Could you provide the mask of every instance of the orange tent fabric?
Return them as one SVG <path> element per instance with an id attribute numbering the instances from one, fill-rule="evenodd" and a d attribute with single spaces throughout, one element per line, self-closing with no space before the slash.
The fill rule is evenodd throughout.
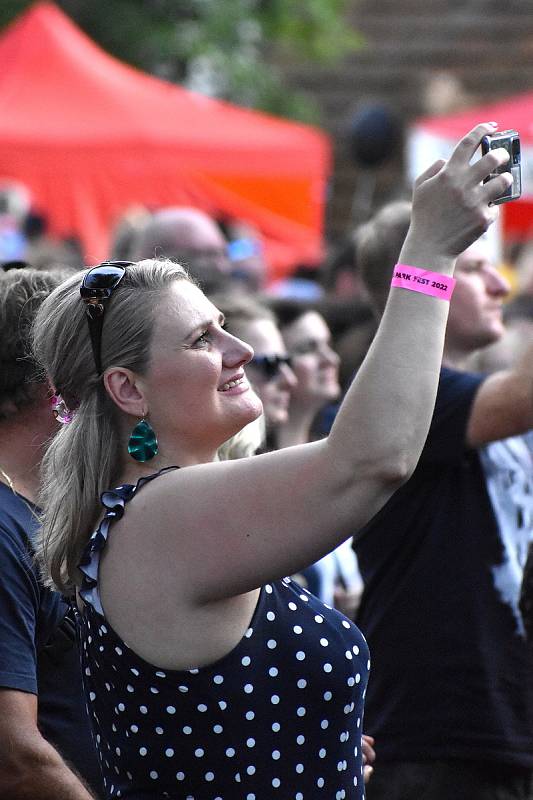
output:
<path id="1" fill-rule="evenodd" d="M 328 137 L 317 130 L 201 96 L 127 66 L 102 51 L 53 4 L 40 1 L 9 26 L 0 39 L 0 179 L 14 179 L 29 187 L 36 206 L 47 213 L 52 234 L 60 236 L 78 235 L 90 264 L 108 256 L 110 230 L 126 209 L 137 203 L 153 208 L 169 205 L 192 205 L 217 216 L 248 220 L 261 231 L 274 279 L 299 263 L 315 263 L 322 257 L 322 233 L 326 183 L 331 159 Z"/>

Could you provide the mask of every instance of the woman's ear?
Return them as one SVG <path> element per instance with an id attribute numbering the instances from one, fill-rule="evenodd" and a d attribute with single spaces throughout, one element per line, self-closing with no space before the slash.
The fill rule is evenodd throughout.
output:
<path id="1" fill-rule="evenodd" d="M 104 386 L 108 394 L 117 407 L 125 413 L 135 417 L 143 417 L 146 412 L 146 405 L 143 392 L 138 377 L 129 369 L 117 367 L 111 367 L 104 373 L 103 378 Z"/>

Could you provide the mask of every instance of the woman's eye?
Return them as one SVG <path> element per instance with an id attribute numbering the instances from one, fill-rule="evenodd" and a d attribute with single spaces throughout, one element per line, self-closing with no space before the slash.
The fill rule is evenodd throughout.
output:
<path id="1" fill-rule="evenodd" d="M 310 342 L 305 342 L 298 346 L 295 346 L 292 350 L 292 354 L 296 356 L 301 355 L 305 355 L 317 353 L 320 349 L 320 344 L 311 340 Z"/>
<path id="2" fill-rule="evenodd" d="M 195 345 L 201 346 L 207 344 L 211 342 L 213 338 L 213 330 L 209 329 L 205 329 L 195 341 Z M 224 330 L 226 329 L 226 323 L 222 323 L 219 327 Z"/>
<path id="3" fill-rule="evenodd" d="M 209 340 L 209 331 L 206 330 L 198 337 L 195 343 L 195 344 L 200 345 L 207 344 Z"/>

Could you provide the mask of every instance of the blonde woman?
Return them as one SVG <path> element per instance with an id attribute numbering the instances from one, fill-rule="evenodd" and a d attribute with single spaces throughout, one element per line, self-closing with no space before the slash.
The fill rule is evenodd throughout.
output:
<path id="1" fill-rule="evenodd" d="M 265 800 L 269 798 L 363 798 L 361 739 L 364 692 L 369 666 L 366 642 L 353 624 L 283 578 L 324 555 L 372 516 L 414 469 L 426 436 L 436 391 L 448 302 L 417 292 L 393 287 L 377 336 L 327 439 L 239 461 L 214 461 L 218 447 L 261 413 L 261 404 L 247 382 L 245 368 L 252 357 L 252 348 L 225 331 L 218 311 L 177 264 L 145 260 L 136 264 L 106 263 L 66 281 L 43 303 L 35 327 L 35 350 L 50 379 L 74 415 L 51 443 L 44 465 L 42 561 L 53 582 L 64 591 L 77 594 L 87 698 L 109 797 Z M 485 229 L 496 213 L 490 203 L 509 183 L 504 175 L 482 186 L 483 178 L 507 157 L 495 150 L 473 165 L 468 164 L 482 136 L 494 127 L 481 124 L 460 142 L 448 164 L 437 163 L 420 178 L 415 189 L 413 222 L 402 252 L 403 264 L 440 272 L 448 286 L 456 255 Z"/>

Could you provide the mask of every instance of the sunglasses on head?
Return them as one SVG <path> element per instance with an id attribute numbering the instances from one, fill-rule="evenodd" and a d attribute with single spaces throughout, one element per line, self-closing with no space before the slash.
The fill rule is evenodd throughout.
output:
<path id="1" fill-rule="evenodd" d="M 10 261 L 2 262 L 1 269 L 5 272 L 12 270 L 31 268 L 30 264 L 24 261 L 20 260 L 12 260 Z"/>
<path id="2" fill-rule="evenodd" d="M 134 262 L 126 261 L 105 261 L 91 269 L 84 276 L 80 289 L 81 298 L 86 305 L 86 311 L 92 347 L 96 369 L 98 375 L 102 373 L 101 356 L 101 342 L 105 307 L 104 302 L 108 300 L 123 278 L 128 266 L 132 266 Z"/>
<path id="3" fill-rule="evenodd" d="M 260 369 L 268 381 L 276 377 L 279 373 L 283 364 L 291 368 L 291 360 L 290 356 L 269 355 L 255 355 L 252 359 L 250 363 Z"/>

